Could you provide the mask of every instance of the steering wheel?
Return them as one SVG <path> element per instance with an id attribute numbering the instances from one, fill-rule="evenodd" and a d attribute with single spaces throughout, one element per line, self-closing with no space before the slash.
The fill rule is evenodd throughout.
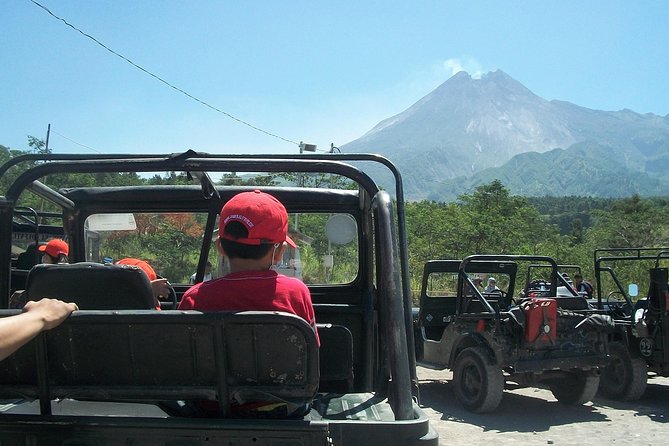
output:
<path id="1" fill-rule="evenodd" d="M 168 290 L 167 301 L 159 301 L 161 310 L 172 310 L 177 309 L 178 305 L 178 299 L 177 294 L 174 288 L 169 281 L 166 284 Z"/>
<path id="2" fill-rule="evenodd" d="M 497 301 L 500 308 L 507 309 L 513 305 L 517 304 L 513 296 L 511 296 L 505 291 L 499 289 L 492 292 L 499 295 L 499 297 Z"/>
<path id="3" fill-rule="evenodd" d="M 536 279 L 529 283 L 529 289 L 536 291 L 545 291 L 549 290 L 550 286 L 550 282 L 547 281 L 543 279 Z M 544 290 L 541 289 L 543 288 Z"/>
<path id="4" fill-rule="evenodd" d="M 626 299 L 624 294 L 620 291 L 616 290 L 609 293 L 606 298 L 606 303 L 611 312 L 619 316 L 625 317 L 629 317 L 633 314 L 633 309 Z M 622 296 L 622 301 L 620 297 L 620 296 Z"/>

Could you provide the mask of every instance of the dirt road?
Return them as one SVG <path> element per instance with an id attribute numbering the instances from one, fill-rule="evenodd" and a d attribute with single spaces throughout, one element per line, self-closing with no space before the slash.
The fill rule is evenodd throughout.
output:
<path id="1" fill-rule="evenodd" d="M 506 389 L 500 406 L 495 412 L 488 414 L 473 414 L 463 409 L 455 399 L 450 371 L 436 371 L 419 367 L 421 405 L 433 421 L 440 435 L 440 445 L 561 445 L 669 445 L 669 378 L 651 377 L 645 395 L 637 402 L 618 402 L 597 397 L 595 401 L 582 406 L 566 406 L 557 402 L 550 391 L 538 388 Z"/>

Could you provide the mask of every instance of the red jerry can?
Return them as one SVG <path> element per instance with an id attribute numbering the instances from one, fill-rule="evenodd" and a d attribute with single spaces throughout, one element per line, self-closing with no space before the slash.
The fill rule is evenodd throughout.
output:
<path id="1" fill-rule="evenodd" d="M 523 309 L 525 316 L 525 340 L 529 343 L 554 344 L 556 340 L 557 318 L 557 303 L 555 299 L 545 298 L 533 298 L 523 304 Z"/>

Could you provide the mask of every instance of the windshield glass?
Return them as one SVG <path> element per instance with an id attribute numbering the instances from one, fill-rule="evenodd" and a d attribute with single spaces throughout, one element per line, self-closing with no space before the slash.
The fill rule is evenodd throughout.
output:
<path id="1" fill-rule="evenodd" d="M 147 261 L 159 276 L 167 278 L 174 284 L 188 284 L 194 281 L 202 247 L 207 217 L 206 213 L 149 213 L 95 214 L 88 217 L 85 224 L 86 236 L 86 260 L 102 263 L 113 263 L 123 258 L 132 257 Z M 353 282 L 358 274 L 358 234 L 356 220 L 348 214 L 312 213 L 289 214 L 289 235 L 298 245 L 297 250 L 287 246 L 282 262 L 275 267 L 280 273 L 302 279 L 305 283 L 315 285 L 347 284 Z M 208 258 L 212 269 L 205 272 L 205 281 L 226 275 L 229 270 L 227 263 L 213 245 L 209 250 Z"/>

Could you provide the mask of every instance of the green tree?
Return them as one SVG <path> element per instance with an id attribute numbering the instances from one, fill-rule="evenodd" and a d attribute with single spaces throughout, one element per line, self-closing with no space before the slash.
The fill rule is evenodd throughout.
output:
<path id="1" fill-rule="evenodd" d="M 28 136 L 28 146 L 31 148 L 33 153 L 42 154 L 48 154 L 52 151 L 46 147 L 46 143 L 42 139 L 29 135 Z"/>
<path id="2" fill-rule="evenodd" d="M 273 186 L 278 184 L 277 178 L 279 174 L 258 174 L 246 179 L 244 179 L 235 172 L 224 173 L 218 184 L 229 186 L 241 185 L 258 186 Z"/>
<path id="3" fill-rule="evenodd" d="M 477 187 L 473 194 L 464 194 L 459 199 L 463 216 L 463 225 L 459 240 L 468 245 L 470 254 L 530 253 L 536 250 L 540 243 L 555 232 L 541 217 L 536 209 L 528 204 L 524 197 L 512 196 L 499 179 L 491 182 Z"/>
<path id="4" fill-rule="evenodd" d="M 577 218 L 572 221 L 572 225 L 571 234 L 573 244 L 579 244 L 583 243 L 584 239 L 584 230 L 582 220 Z"/>
<path id="5" fill-rule="evenodd" d="M 499 179 L 480 186 L 472 193 L 462 195 L 457 203 L 447 203 L 427 202 L 407 203 L 406 209 L 411 285 L 414 290 L 419 288 L 424 263 L 431 259 L 460 259 L 473 254 L 521 254 L 550 255 L 554 257 L 567 259 L 571 254 L 569 239 L 565 236 L 561 236 L 557 227 L 549 223 L 522 197 L 512 196 Z"/>
<path id="6" fill-rule="evenodd" d="M 593 215 L 595 224 L 588 232 L 589 244 L 601 247 L 623 247 L 627 248 L 659 246 L 667 243 L 666 206 L 665 212 L 661 212 L 661 207 L 654 206 L 651 201 L 642 199 L 637 195 L 614 202 L 609 211 L 595 211 Z"/>

